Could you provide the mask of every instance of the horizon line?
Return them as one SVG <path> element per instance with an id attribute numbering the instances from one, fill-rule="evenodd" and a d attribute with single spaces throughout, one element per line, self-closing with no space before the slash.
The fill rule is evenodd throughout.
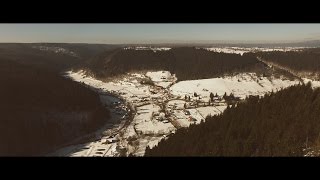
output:
<path id="1" fill-rule="evenodd" d="M 91 42 L 93 43 L 87 42 L 0 42 L 0 44 L 45 44 L 90 44 L 109 45 L 140 45 L 144 44 L 149 45 L 168 44 L 172 45 L 195 44 L 201 44 L 205 45 L 216 44 L 243 44 L 241 45 L 250 44 L 286 44 L 303 43 L 315 41 L 320 41 L 320 39 L 315 39 L 313 40 L 296 41 L 284 42 L 273 42 L 253 41 L 245 41 L 241 42 L 240 40 L 238 43 L 237 39 L 235 42 L 210 42 L 162 42 L 156 43 L 158 42 L 152 43 L 127 43 L 107 43 Z"/>

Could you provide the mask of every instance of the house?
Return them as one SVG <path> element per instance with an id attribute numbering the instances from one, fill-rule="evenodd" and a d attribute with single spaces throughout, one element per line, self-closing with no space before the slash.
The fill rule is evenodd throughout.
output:
<path id="1" fill-rule="evenodd" d="M 185 115 L 190 115 L 190 112 L 187 110 L 185 110 Z"/>
<path id="2" fill-rule="evenodd" d="M 110 136 L 109 138 L 107 138 L 101 140 L 102 144 L 108 144 L 118 142 L 119 140 L 115 138 L 115 137 Z M 110 138 L 111 137 L 113 137 L 111 138 Z"/>
<path id="3" fill-rule="evenodd" d="M 102 144 L 108 144 L 112 143 L 112 140 L 110 139 L 103 139 L 101 140 Z"/>

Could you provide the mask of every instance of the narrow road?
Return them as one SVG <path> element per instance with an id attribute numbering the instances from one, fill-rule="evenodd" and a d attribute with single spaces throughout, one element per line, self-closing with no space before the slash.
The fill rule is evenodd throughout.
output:
<path id="1" fill-rule="evenodd" d="M 221 114 L 222 112 L 222 111 L 218 109 L 214 104 L 213 107 L 219 111 Z"/>
<path id="2" fill-rule="evenodd" d="M 272 66 L 287 72 L 294 76 L 295 77 L 299 78 L 302 82 L 302 77 L 301 77 L 295 72 L 289 68 L 285 67 L 275 63 L 269 62 L 264 60 L 260 57 L 257 57 L 258 60 L 263 63 L 269 66 Z"/>

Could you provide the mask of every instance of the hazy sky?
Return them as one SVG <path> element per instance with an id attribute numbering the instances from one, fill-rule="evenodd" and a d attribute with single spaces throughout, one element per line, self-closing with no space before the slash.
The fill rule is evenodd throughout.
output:
<path id="1" fill-rule="evenodd" d="M 311 40 L 320 39 L 320 24 L 0 24 L 0 42 L 68 42 L 117 44 L 115 43 L 177 43 L 208 42 L 214 41 L 219 42 L 223 41 L 232 42 L 285 42 Z"/>

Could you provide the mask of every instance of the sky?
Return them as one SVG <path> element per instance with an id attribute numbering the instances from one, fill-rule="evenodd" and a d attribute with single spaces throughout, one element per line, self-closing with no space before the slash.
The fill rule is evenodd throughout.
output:
<path id="1" fill-rule="evenodd" d="M 320 40 L 320 24 L 148 24 L 143 24 L 0 24 L 0 42 L 14 42 L 21 43 L 44 42 L 71 43 L 95 43 L 104 44 L 161 43 L 209 43 L 213 42 L 258 43 L 289 42 L 295 42 L 313 40 Z"/>

